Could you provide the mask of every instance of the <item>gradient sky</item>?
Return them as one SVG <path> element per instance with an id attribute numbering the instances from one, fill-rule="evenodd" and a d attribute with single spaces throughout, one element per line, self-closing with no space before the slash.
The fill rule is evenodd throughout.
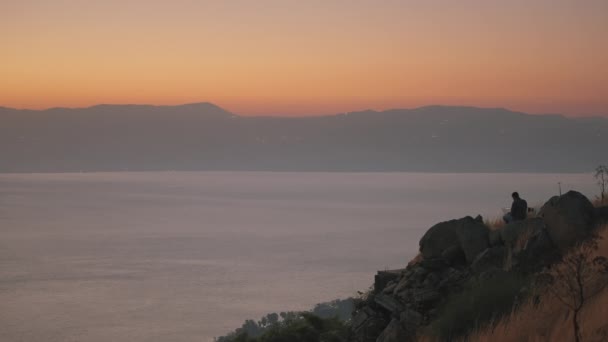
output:
<path id="1" fill-rule="evenodd" d="M 101 1 L 73 0 L 2 0 L 0 6 L 0 105 L 19 108 L 78 107 L 102 103 L 175 104 L 208 101 L 240 114 L 302 115 L 439 104 L 502 107 L 535 113 L 556 112 L 574 115 L 608 115 L 608 0 L 508 0 L 332 1 L 328 0 L 286 1 L 105 0 Z"/>

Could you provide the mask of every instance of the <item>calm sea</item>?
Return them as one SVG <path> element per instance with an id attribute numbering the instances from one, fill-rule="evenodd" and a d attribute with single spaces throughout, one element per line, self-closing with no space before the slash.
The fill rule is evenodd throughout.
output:
<path id="1" fill-rule="evenodd" d="M 208 341 L 239 326 L 244 320 L 272 312 L 307 309 L 319 302 L 350 296 L 371 286 L 375 270 L 402 267 L 416 254 L 418 241 L 426 229 L 438 221 L 470 215 L 501 216 L 501 208 L 510 205 L 510 192 L 517 191 L 531 204 L 540 204 L 549 197 L 558 193 L 558 181 L 563 190 L 576 189 L 591 197 L 597 192 L 591 174 L 430 174 L 396 173 L 166 172 L 125 173 L 42 174 L 0 175 L 0 341 Z"/>

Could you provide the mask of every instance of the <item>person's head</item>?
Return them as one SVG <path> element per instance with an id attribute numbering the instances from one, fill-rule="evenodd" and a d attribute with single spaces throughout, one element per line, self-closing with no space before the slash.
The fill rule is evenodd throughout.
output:
<path id="1" fill-rule="evenodd" d="M 513 192 L 512 194 L 512 198 L 515 200 L 520 198 L 519 194 L 517 193 L 519 192 Z"/>

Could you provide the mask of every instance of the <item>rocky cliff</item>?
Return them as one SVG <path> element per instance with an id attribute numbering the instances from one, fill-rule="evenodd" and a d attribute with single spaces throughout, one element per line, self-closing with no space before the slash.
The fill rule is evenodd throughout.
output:
<path id="1" fill-rule="evenodd" d="M 608 220 L 608 208 L 595 208 L 585 196 L 575 191 L 571 191 L 566 194 L 549 199 L 536 216 L 523 221 L 512 223 L 498 229 L 493 229 L 485 225 L 481 217 L 468 217 L 439 223 L 429 229 L 420 241 L 420 255 L 403 269 L 377 272 L 373 290 L 358 306 L 353 315 L 350 340 L 357 342 L 378 342 L 413 341 L 422 334 L 426 334 L 445 313 L 446 303 L 463 292 L 472 282 L 518 278 L 528 280 L 518 285 L 516 295 L 512 297 L 511 309 L 519 299 L 531 295 L 530 287 L 541 278 L 541 271 L 560 260 L 566 251 L 578 242 L 592 236 L 596 227 Z M 441 339 L 452 339 L 448 336 Z"/>

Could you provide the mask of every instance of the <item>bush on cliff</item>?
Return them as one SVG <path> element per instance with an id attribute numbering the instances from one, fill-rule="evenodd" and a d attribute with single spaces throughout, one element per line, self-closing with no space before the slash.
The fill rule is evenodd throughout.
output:
<path id="1" fill-rule="evenodd" d="M 534 299 L 520 305 L 519 309 L 504 317 L 492 326 L 483 327 L 469 336 L 471 341 L 484 342 L 537 341 L 550 341 L 554 342 L 573 341 L 574 329 L 572 322 L 573 312 L 566 307 L 563 301 L 555 297 L 552 290 L 548 288 L 544 289 L 541 281 L 541 287 Z M 604 289 L 596 296 L 590 299 L 580 311 L 580 320 L 581 340 L 586 341 L 608 341 L 608 297 L 608 289 Z M 594 256 L 608 256 L 608 225 L 597 228 L 597 233 L 602 238 L 598 241 L 598 248 Z M 563 267 L 558 264 L 553 269 Z M 552 286 L 553 281 L 545 285 Z"/>
<path id="2" fill-rule="evenodd" d="M 330 318 L 322 318 L 310 313 L 300 313 L 295 317 L 283 321 L 278 324 L 273 325 L 258 337 L 251 337 L 245 331 L 233 337 L 230 341 L 237 342 L 343 342 L 347 341 L 348 327 L 345 323 L 336 317 Z"/>
<path id="3" fill-rule="evenodd" d="M 323 339 L 310 340 L 314 341 L 343 341 L 332 338 L 345 336 L 347 330 L 345 322 L 349 320 L 353 312 L 356 300 L 352 298 L 346 298 L 317 304 L 311 311 L 271 313 L 263 317 L 259 321 L 251 320 L 246 320 L 241 327 L 223 336 L 214 339 L 218 342 L 241 342 L 276 341 L 308 341 L 306 336 L 318 336 Z"/>

